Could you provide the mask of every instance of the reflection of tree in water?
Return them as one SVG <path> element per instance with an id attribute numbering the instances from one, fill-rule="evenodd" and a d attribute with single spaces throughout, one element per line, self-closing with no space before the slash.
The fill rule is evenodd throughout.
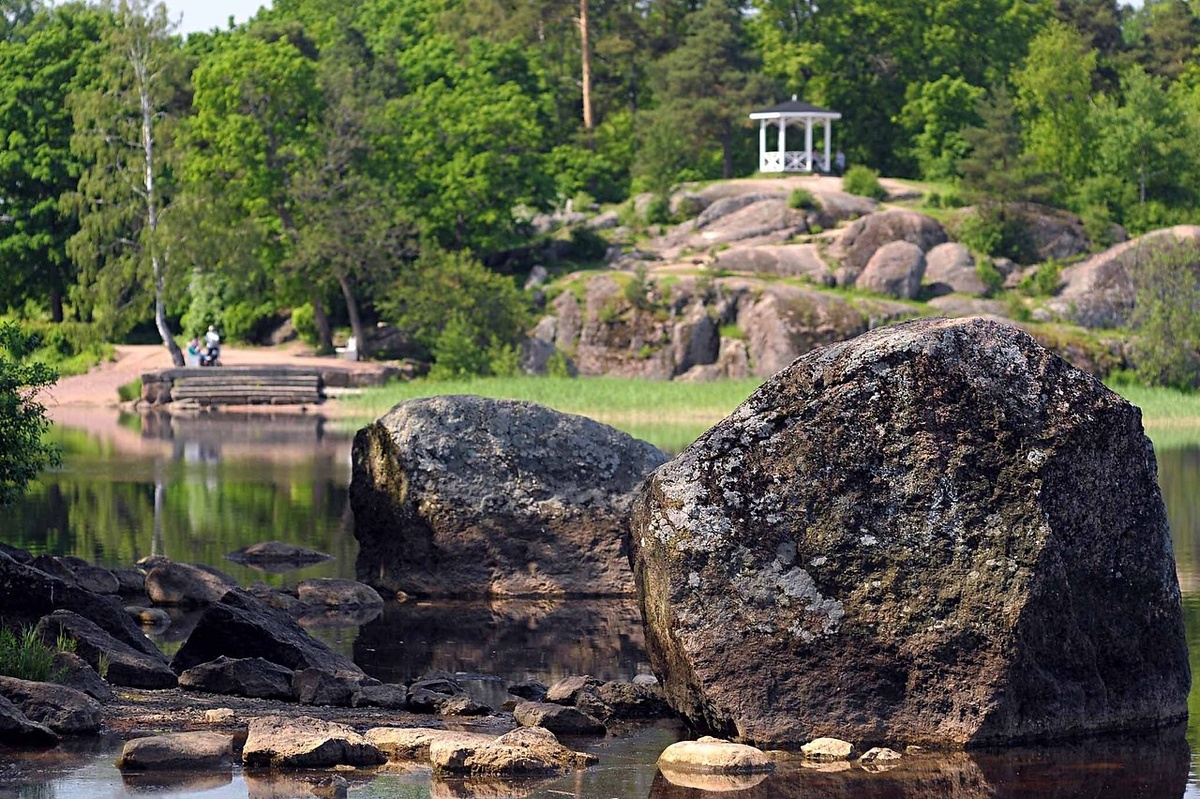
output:
<path id="1" fill-rule="evenodd" d="M 354 658 L 369 674 L 385 681 L 408 681 L 432 669 L 497 675 L 511 681 L 537 679 L 549 682 L 569 675 L 590 674 L 604 680 L 629 679 L 641 671 L 648 671 L 639 611 L 635 599 L 561 601 L 518 600 L 506 601 L 453 601 L 388 603 L 381 617 L 362 628 L 355 643 Z"/>

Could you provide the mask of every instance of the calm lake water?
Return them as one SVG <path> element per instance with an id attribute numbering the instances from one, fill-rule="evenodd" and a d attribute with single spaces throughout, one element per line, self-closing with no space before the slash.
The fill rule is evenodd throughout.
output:
<path id="1" fill-rule="evenodd" d="M 45 475 L 21 504 L 0 519 L 0 540 L 40 553 L 76 555 L 109 566 L 125 566 L 150 553 L 217 566 L 246 585 L 259 580 L 282 587 L 311 576 L 353 577 L 356 548 L 348 499 L 350 434 L 317 416 L 243 417 L 217 415 L 188 418 L 122 416 L 113 411 L 58 409 L 56 432 L 64 451 L 64 466 Z M 675 725 L 632 726 L 602 739 L 570 742 L 601 756 L 601 766 L 559 780 L 517 783 L 431 779 L 427 771 L 351 779 L 351 797 L 575 797 L 579 799 L 694 797 L 967 797 L 1200 797 L 1200 692 L 1194 687 L 1189 727 L 1144 740 L 1121 740 L 1062 747 L 906 760 L 903 768 L 874 775 L 857 768 L 835 774 L 785 763 L 774 776 L 737 783 L 675 784 L 657 772 L 654 763 L 662 749 L 682 735 Z M 625 679 L 649 671 L 635 602 L 613 600 L 581 602 L 392 602 L 380 614 L 364 619 L 306 619 L 310 630 L 384 681 L 407 681 L 432 669 L 550 682 L 567 675 L 589 673 L 604 679 Z M 226 797 L 304 795 L 304 785 L 231 770 L 187 782 L 124 782 L 112 763 L 121 741 L 102 737 L 61 747 L 16 770 L 0 761 L 0 797 L 81 797 L 134 795 Z M 1160 478 L 1172 527 L 1195 673 L 1200 659 L 1200 447 L 1159 451 Z M 270 538 L 298 543 L 335 555 L 334 561 L 286 573 L 264 573 L 226 560 L 227 552 Z M 194 619 L 182 614 L 158 642 L 168 652 L 180 646 Z M 502 680 L 472 680 L 472 692 L 496 706 L 506 697 Z M 660 441 L 679 437 L 669 429 Z"/>

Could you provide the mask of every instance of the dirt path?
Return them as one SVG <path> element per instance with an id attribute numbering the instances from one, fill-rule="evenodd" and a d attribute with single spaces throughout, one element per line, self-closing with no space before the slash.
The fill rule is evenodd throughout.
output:
<path id="1" fill-rule="evenodd" d="M 119 403 L 118 388 L 139 378 L 144 372 L 173 367 L 170 355 L 162 345 L 117 345 L 114 360 L 102 363 L 85 374 L 61 378 L 58 383 L 42 395 L 42 400 L 53 416 L 54 408 L 78 406 L 113 406 Z M 331 357 L 317 357 L 302 345 L 294 343 L 277 347 L 251 348 L 221 347 L 221 362 L 226 365 L 270 365 L 327 366 L 336 361 Z M 376 371 L 380 365 L 367 362 L 351 362 L 338 360 L 337 366 L 354 371 Z"/>

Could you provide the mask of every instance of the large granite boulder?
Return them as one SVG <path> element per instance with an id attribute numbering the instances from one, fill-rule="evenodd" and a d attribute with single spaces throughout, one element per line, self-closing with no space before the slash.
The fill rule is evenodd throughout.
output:
<path id="1" fill-rule="evenodd" d="M 166 658 L 156 649 L 149 655 L 115 638 L 92 621 L 68 610 L 58 610 L 43 617 L 35 628 L 42 640 L 51 645 L 61 637 L 75 641 L 76 653 L 111 684 L 138 688 L 157 689 L 174 688 L 177 683 L 176 674 L 168 668 Z M 126 618 L 124 611 L 120 611 L 122 618 Z"/>
<path id="2" fill-rule="evenodd" d="M 941 224 L 931 217 L 910 210 L 886 210 L 857 219 L 845 229 L 830 250 L 830 255 L 841 263 L 847 275 L 843 282 L 847 284 L 853 283 L 879 248 L 894 241 L 906 241 L 915 245 L 925 252 L 949 239 Z"/>
<path id="3" fill-rule="evenodd" d="M 907 241 L 895 241 L 882 246 L 874 253 L 855 283 L 856 287 L 863 290 L 886 295 L 899 299 L 915 300 L 920 292 L 921 281 L 927 265 L 924 254 L 918 246 Z"/>
<path id="4" fill-rule="evenodd" d="M 1111 328 L 1123 326 L 1129 322 L 1136 300 L 1134 274 L 1144 262 L 1164 247 L 1183 244 L 1200 249 L 1200 226 L 1183 225 L 1152 232 L 1110 248 L 1083 261 L 1065 268 L 1061 275 L 1062 288 L 1056 297 L 1047 303 L 1047 309 L 1079 325 L 1091 328 Z"/>
<path id="5" fill-rule="evenodd" d="M 14 704 L 0 695 L 0 744 L 16 747 L 47 747 L 56 745 L 59 741 L 58 735 L 48 727 L 30 719 Z"/>
<path id="6" fill-rule="evenodd" d="M 938 295 L 950 293 L 970 294 L 980 296 L 985 295 L 990 291 L 981 278 L 973 256 L 967 247 L 956 242 L 946 242 L 935 247 L 925 254 L 926 266 L 923 278 L 931 293 Z"/>
<path id="7" fill-rule="evenodd" d="M 204 610 L 194 629 L 172 659 L 170 667 L 179 673 L 203 663 L 213 661 L 223 655 L 229 658 L 261 658 L 293 670 L 316 668 L 330 673 L 360 676 L 364 673 L 353 661 L 312 636 L 284 611 L 268 606 L 247 592 L 235 589 Z"/>
<path id="8" fill-rule="evenodd" d="M 729 271 L 761 273 L 783 277 L 802 277 L 821 285 L 833 285 L 833 274 L 825 262 L 818 246 L 810 243 L 800 244 L 736 247 L 718 252 L 715 258 L 718 268 Z"/>
<path id="9" fill-rule="evenodd" d="M 350 492 L 360 550 L 357 563 L 358 578 L 384 592 L 450 596 L 523 595 L 625 595 L 634 592 L 625 549 L 628 507 L 637 484 L 666 457 L 652 445 L 584 417 L 560 413 L 533 403 L 452 395 L 404 402 L 357 434 L 353 447 L 353 473 Z"/>
<path id="10" fill-rule="evenodd" d="M 259 657 L 247 658 L 231 658 L 220 656 L 214 660 L 188 668 L 179 675 L 179 684 L 182 688 L 218 694 L 270 699 L 289 700 L 293 698 L 292 686 L 293 670 Z"/>
<path id="11" fill-rule="evenodd" d="M 984 745 L 1155 727 L 1186 717 L 1190 678 L 1178 583 L 1153 452 L 1135 407 L 1005 323 L 972 319 L 913 321 L 810 353 L 768 381 L 728 417 L 646 481 L 633 508 L 631 549 L 651 662 L 672 705 L 696 726 L 746 742 L 794 747 L 823 734 L 851 740 Z"/>

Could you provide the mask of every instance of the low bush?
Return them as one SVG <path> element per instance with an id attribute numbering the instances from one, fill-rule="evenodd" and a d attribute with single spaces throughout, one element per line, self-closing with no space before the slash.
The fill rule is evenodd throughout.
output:
<path id="1" fill-rule="evenodd" d="M 983 257 L 979 259 L 976 265 L 977 274 L 990 294 L 999 291 L 1003 286 L 1005 278 L 994 265 L 990 258 Z"/>
<path id="2" fill-rule="evenodd" d="M 291 320 L 294 328 L 301 339 L 310 345 L 317 345 L 319 341 L 319 333 L 316 325 L 315 312 L 311 304 L 306 304 L 295 307 L 292 311 Z"/>
<path id="3" fill-rule="evenodd" d="M 788 206 L 794 209 L 811 210 L 818 207 L 817 200 L 811 192 L 803 188 L 796 188 L 790 194 L 788 200 Z"/>
<path id="4" fill-rule="evenodd" d="M 573 260 L 585 262 L 601 261 L 607 252 L 609 244 L 607 240 L 593 229 L 586 227 L 576 227 L 571 230 L 570 237 L 570 256 Z"/>
<path id="5" fill-rule="evenodd" d="M 1034 272 L 1022 279 L 1018 285 L 1018 290 L 1023 294 L 1030 297 L 1051 297 L 1057 292 L 1059 286 L 1062 268 L 1061 263 L 1052 259 L 1038 266 Z"/>
<path id="6" fill-rule="evenodd" d="M 255 304 L 242 302 L 225 308 L 223 313 L 224 333 L 227 339 L 247 343 L 261 343 L 276 322 L 274 306 L 270 303 Z"/>
<path id="7" fill-rule="evenodd" d="M 32 626 L 26 626 L 18 632 L 8 628 L 0 629 L 0 675 L 41 682 L 48 681 L 52 676 L 52 663 L 57 652 L 61 650 L 74 651 L 74 640 L 60 636 L 57 647 L 52 647 L 45 644 Z"/>
<path id="8" fill-rule="evenodd" d="M 843 190 L 851 194 L 868 197 L 878 200 L 886 199 L 887 192 L 879 182 L 879 172 L 863 165 L 856 165 L 849 168 L 843 177 Z"/>

